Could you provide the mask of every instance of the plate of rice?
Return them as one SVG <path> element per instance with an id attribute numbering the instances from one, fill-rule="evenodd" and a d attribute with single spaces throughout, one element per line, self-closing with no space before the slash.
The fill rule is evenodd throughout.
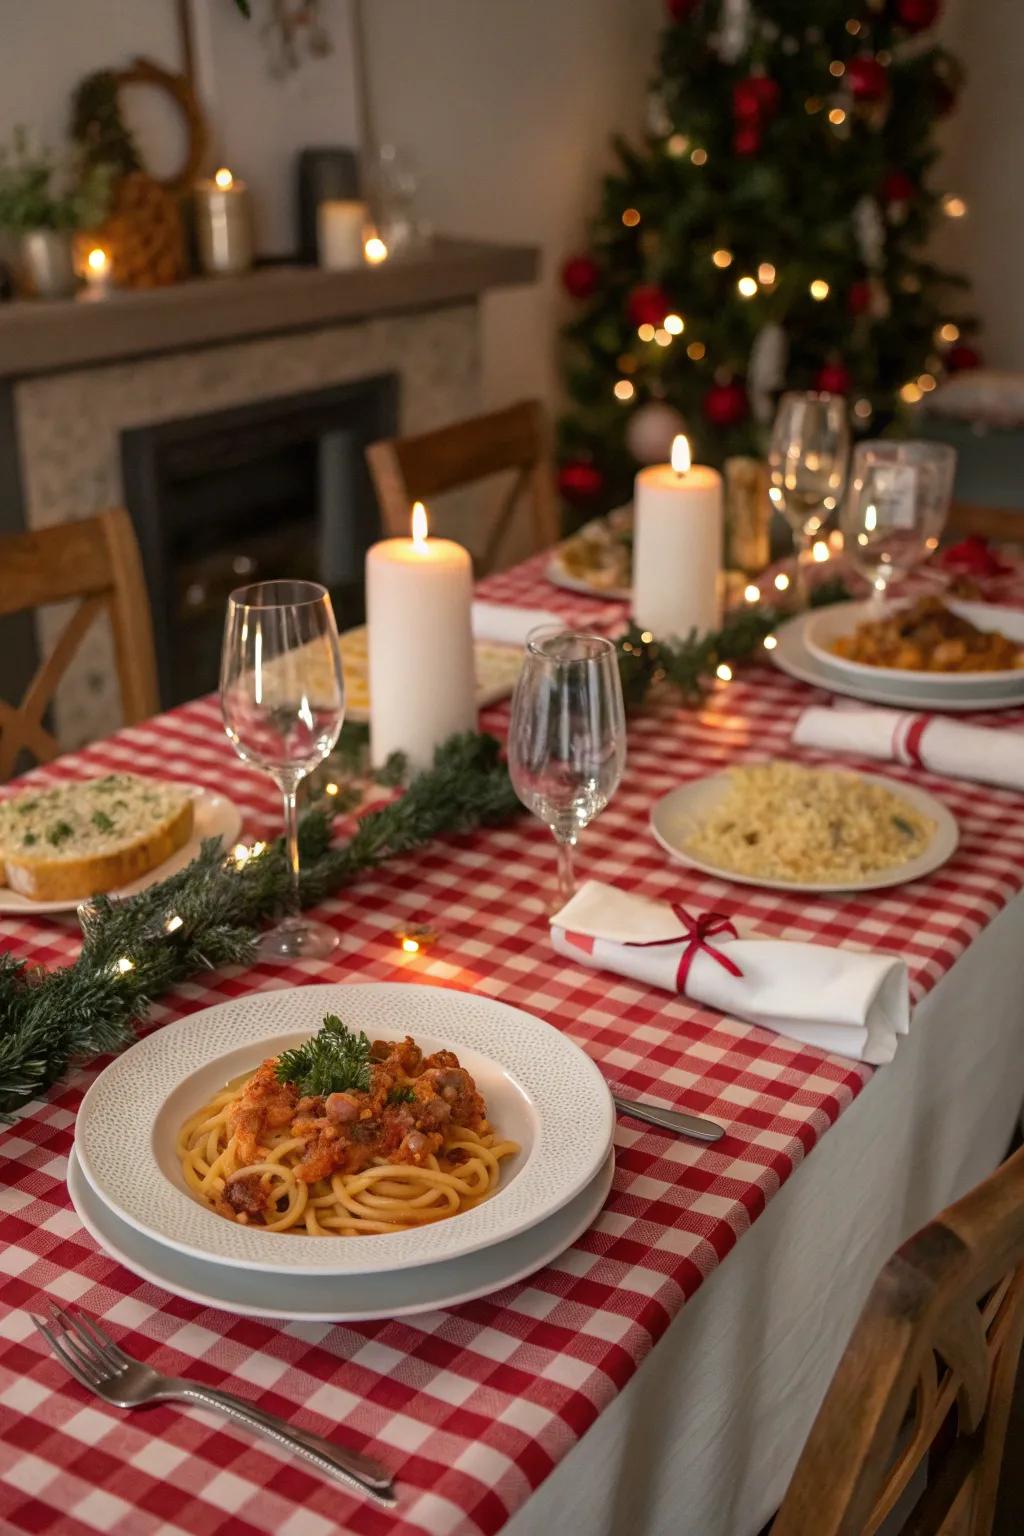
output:
<path id="1" fill-rule="evenodd" d="M 781 760 L 743 765 L 678 787 L 655 804 L 650 819 L 657 842 L 673 857 L 690 866 L 738 883 L 809 892 L 852 892 L 892 886 L 924 877 L 945 863 L 955 851 L 959 836 L 956 820 L 943 804 L 919 788 L 877 775 L 829 768 L 813 768 Z"/>

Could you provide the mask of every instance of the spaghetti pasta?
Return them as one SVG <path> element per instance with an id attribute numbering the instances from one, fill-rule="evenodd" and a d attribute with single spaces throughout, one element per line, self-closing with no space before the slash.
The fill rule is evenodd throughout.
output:
<path id="1" fill-rule="evenodd" d="M 262 1230 L 313 1236 L 350 1236 L 396 1232 L 455 1216 L 487 1199 L 498 1187 L 502 1161 L 520 1151 L 518 1143 L 502 1138 L 487 1121 L 485 1104 L 472 1078 L 451 1051 L 425 1057 L 410 1036 L 399 1042 L 368 1042 L 362 1037 L 369 1058 L 357 1071 L 359 1086 L 329 1093 L 303 1093 L 300 1084 L 283 1078 L 288 1056 L 267 1059 L 255 1072 L 229 1085 L 183 1123 L 176 1145 L 183 1176 L 193 1194 L 218 1214 Z"/>

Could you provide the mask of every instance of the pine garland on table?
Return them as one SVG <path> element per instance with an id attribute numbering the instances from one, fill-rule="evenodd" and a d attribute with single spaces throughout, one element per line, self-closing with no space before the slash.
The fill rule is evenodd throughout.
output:
<path id="1" fill-rule="evenodd" d="M 144 1020 L 153 1000 L 200 970 L 252 961 L 260 923 L 284 910 L 291 882 L 282 841 L 257 847 L 242 863 L 211 839 L 187 868 L 135 896 L 119 900 L 98 896 L 82 909 L 83 947 L 74 964 L 48 972 L 0 955 L 0 1113 L 8 1112 L 56 1082 L 72 1061 L 118 1049 L 130 1041 L 132 1026 Z M 416 777 L 401 798 L 362 817 L 348 843 L 336 849 L 330 845 L 335 806 L 317 806 L 304 815 L 300 833 L 302 905 L 316 904 L 363 872 L 445 833 L 504 823 L 520 811 L 496 738 L 470 733 L 454 737 L 437 751 L 434 766 Z"/>

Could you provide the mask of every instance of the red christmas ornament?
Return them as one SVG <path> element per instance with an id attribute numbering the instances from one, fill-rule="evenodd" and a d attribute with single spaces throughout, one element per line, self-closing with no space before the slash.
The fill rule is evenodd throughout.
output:
<path id="1" fill-rule="evenodd" d="M 628 314 L 634 325 L 650 324 L 659 328 L 672 307 L 672 302 L 668 294 L 659 285 L 641 285 L 632 291 L 628 299 Z"/>
<path id="2" fill-rule="evenodd" d="M 561 274 L 563 286 L 568 294 L 575 299 L 582 300 L 591 297 L 598 287 L 600 277 L 600 269 L 597 263 L 591 256 L 579 255 L 570 258 L 564 263 Z"/>
<path id="3" fill-rule="evenodd" d="M 948 369 L 952 372 L 966 371 L 981 366 L 983 360 L 979 351 L 969 344 L 961 342 L 951 347 L 945 355 L 945 362 Z"/>
<path id="4" fill-rule="evenodd" d="M 586 460 L 568 460 L 560 466 L 557 479 L 558 488 L 561 495 L 565 500 L 575 505 L 585 504 L 596 498 L 601 492 L 604 486 L 604 478 L 600 470 Z"/>
<path id="5" fill-rule="evenodd" d="M 850 313 L 855 316 L 861 315 L 870 309 L 873 295 L 870 281 L 866 279 L 858 279 L 851 284 L 847 294 L 847 307 Z"/>
<path id="6" fill-rule="evenodd" d="M 897 0 L 896 15 L 900 24 L 910 32 L 915 33 L 926 30 L 935 24 L 941 8 L 940 0 Z"/>
<path id="7" fill-rule="evenodd" d="M 700 0 L 666 0 L 668 13 L 674 21 L 679 22 L 687 20 L 697 8 Z"/>
<path id="8" fill-rule="evenodd" d="M 840 361 L 834 360 L 824 364 L 819 371 L 815 380 L 815 388 L 822 392 L 839 395 L 845 395 L 850 391 L 852 384 L 852 377 L 847 367 Z"/>
<path id="9" fill-rule="evenodd" d="M 703 400 L 703 411 L 708 421 L 716 427 L 725 428 L 736 425 L 745 419 L 749 406 L 746 390 L 742 381 L 734 379 L 724 383 L 712 385 Z"/>
<path id="10" fill-rule="evenodd" d="M 883 100 L 888 90 L 888 76 L 885 68 L 875 57 L 868 55 L 859 55 L 849 61 L 846 71 L 846 79 L 855 100 L 865 103 L 873 103 Z"/>
<path id="11" fill-rule="evenodd" d="M 738 122 L 762 122 L 774 116 L 778 109 L 780 101 L 780 87 L 774 79 L 761 75 L 753 75 L 736 82 L 733 88 L 733 113 Z"/>
<path id="12" fill-rule="evenodd" d="M 940 557 L 940 562 L 944 568 L 962 574 L 976 577 L 997 576 L 1008 572 L 1013 568 L 1005 563 L 981 535 L 970 535 L 962 541 L 946 549 Z"/>
<path id="13" fill-rule="evenodd" d="M 884 201 L 888 204 L 908 202 L 916 196 L 918 189 L 916 184 L 906 172 L 895 168 L 886 174 L 881 186 L 881 194 Z"/>
<path id="14" fill-rule="evenodd" d="M 742 123 L 734 132 L 733 143 L 734 152 L 737 156 L 748 157 L 756 154 L 760 151 L 762 144 L 762 135 L 760 125 L 756 122 Z"/>

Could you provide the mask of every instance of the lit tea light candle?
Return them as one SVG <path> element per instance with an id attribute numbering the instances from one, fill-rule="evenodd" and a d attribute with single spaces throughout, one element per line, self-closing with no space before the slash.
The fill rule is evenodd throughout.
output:
<path id="1" fill-rule="evenodd" d="M 320 203 L 317 210 L 318 248 L 319 266 L 331 270 L 348 270 L 364 265 L 364 242 L 368 243 L 366 237 L 369 209 L 364 201 L 351 199 L 327 199 Z"/>
<path id="2" fill-rule="evenodd" d="M 379 265 L 388 259 L 389 251 L 384 241 L 374 234 L 366 240 L 364 247 L 364 254 L 366 262 L 371 265 Z"/>
<path id="3" fill-rule="evenodd" d="M 673 442 L 670 464 L 649 466 L 641 470 L 635 480 L 635 507 L 633 617 L 638 626 L 659 638 L 684 638 L 693 630 L 702 633 L 719 628 L 721 614 L 720 582 L 723 538 L 723 497 L 721 476 L 712 467 L 692 465 L 688 439 L 680 434 Z"/>
<path id="4" fill-rule="evenodd" d="M 89 250 L 85 260 L 84 269 L 85 291 L 87 297 L 95 299 L 105 298 L 109 295 L 112 285 L 112 264 L 109 254 L 104 248 L 97 246 Z"/>
<path id="5" fill-rule="evenodd" d="M 371 547 L 366 556 L 366 589 L 371 756 L 374 766 L 381 766 L 393 751 L 405 752 L 414 770 L 429 767 L 436 748 L 452 734 L 476 727 L 474 664 L 471 629 L 472 567 L 468 551 L 452 540 L 429 538 L 425 507 L 417 502 L 412 511 L 412 537 L 384 540 Z"/>
<path id="6" fill-rule="evenodd" d="M 200 264 L 208 275 L 230 275 L 247 271 L 252 266 L 254 254 L 253 218 L 250 194 L 246 183 L 236 178 L 230 169 L 223 167 L 216 171 L 212 180 L 198 182 L 194 190 L 196 238 Z"/>

